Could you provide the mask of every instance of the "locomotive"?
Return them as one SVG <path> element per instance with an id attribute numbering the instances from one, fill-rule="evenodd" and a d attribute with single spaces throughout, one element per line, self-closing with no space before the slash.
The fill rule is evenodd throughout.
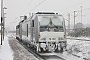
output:
<path id="1" fill-rule="evenodd" d="M 51 12 L 38 12 L 34 14 L 28 18 L 25 16 L 25 19 L 19 22 L 19 23 L 16 27 L 16 39 L 17 39 L 25 44 L 31 48 L 35 51 L 37 52 L 46 51 L 63 51 L 67 44 L 66 38 L 66 34 L 65 21 L 62 15 L 57 13 Z"/>

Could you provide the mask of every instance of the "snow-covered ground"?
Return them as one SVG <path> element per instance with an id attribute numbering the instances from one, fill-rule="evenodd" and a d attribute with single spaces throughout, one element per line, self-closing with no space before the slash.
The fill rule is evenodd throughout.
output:
<path id="1" fill-rule="evenodd" d="M 16 41 L 18 40 L 9 39 L 13 37 L 15 38 L 15 35 L 12 35 L 11 33 L 9 34 L 6 36 L 5 35 L 5 39 L 3 41 L 2 45 L 0 45 L 0 60 L 23 60 L 21 59 L 28 60 L 38 60 L 36 57 L 25 49 L 24 48 L 23 46 L 19 45 L 20 44 Z M 9 38 L 8 39 L 8 37 L 9 37 Z M 14 42 L 16 43 L 13 43 Z"/>
<path id="2" fill-rule="evenodd" d="M 4 41 L 3 40 L 2 45 L 0 45 L 0 60 L 13 60 L 13 52 L 10 47 L 8 42 L 8 38 L 9 37 L 5 36 Z M 0 37 L 0 42 L 1 44 L 1 35 Z"/>
<path id="3" fill-rule="evenodd" d="M 76 55 L 80 56 L 80 58 L 84 58 L 85 59 L 90 60 L 90 41 L 83 41 L 75 40 L 71 39 L 73 40 L 67 39 L 67 48 L 68 52 L 72 53 Z M 6 35 L 5 38 L 3 42 L 3 45 L 0 45 L 0 60 L 13 60 L 13 52 L 10 47 L 8 43 L 8 37 Z M 83 38 L 79 37 L 77 38 L 84 39 L 88 39 L 90 38 L 81 37 Z M 0 38 L 1 39 L 1 35 Z M 8 34 L 8 36 L 9 36 L 9 35 Z M 1 41 L 0 42 L 1 44 Z"/>
<path id="4" fill-rule="evenodd" d="M 1 34 L 0 36 L 0 46 L 1 44 Z"/>
<path id="5" fill-rule="evenodd" d="M 90 60 L 90 41 L 83 41 L 75 40 L 71 39 L 73 40 L 67 39 L 67 48 L 68 52 L 72 53 L 76 55 L 80 56 L 80 58 L 84 58 L 85 59 Z M 84 37 L 83 39 L 85 39 Z M 82 39 L 82 38 L 81 37 L 81 39 Z"/>
<path id="6" fill-rule="evenodd" d="M 77 39 L 81 39 L 90 40 L 90 37 L 73 37 L 67 36 L 67 38 L 70 38 L 74 39 L 72 38 Z"/>

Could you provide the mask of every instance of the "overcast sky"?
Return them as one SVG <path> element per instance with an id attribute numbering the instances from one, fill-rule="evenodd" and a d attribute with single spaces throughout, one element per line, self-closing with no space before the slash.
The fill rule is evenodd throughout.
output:
<path id="1" fill-rule="evenodd" d="M 19 17 L 23 15 L 29 15 L 30 12 L 44 11 L 48 11 L 57 12 L 63 15 L 66 20 L 67 18 L 68 18 L 67 13 L 70 13 L 71 15 L 70 19 L 70 23 L 73 24 L 73 19 L 74 11 L 79 11 L 79 12 L 76 12 L 76 14 L 80 13 L 77 17 L 76 18 L 76 23 L 81 22 L 80 15 L 81 14 L 80 11 L 80 10 L 81 10 L 80 6 L 82 6 L 82 10 L 82 14 L 85 15 L 81 18 L 83 18 L 82 21 L 83 19 L 82 23 L 85 24 L 90 23 L 90 0 L 44 0 L 46 1 L 43 0 L 4 0 L 4 7 L 7 7 L 7 10 L 5 10 L 5 13 L 8 13 L 4 16 L 7 17 L 6 20 L 6 26 L 14 27 L 20 20 L 19 21 L 20 18 Z M 43 1 L 44 1 L 41 5 L 40 3 Z M 67 25 L 67 21 L 66 21 L 66 25 Z M 40 4 L 39 6 L 36 5 Z M 15 23 L 12 23 L 13 22 Z"/>

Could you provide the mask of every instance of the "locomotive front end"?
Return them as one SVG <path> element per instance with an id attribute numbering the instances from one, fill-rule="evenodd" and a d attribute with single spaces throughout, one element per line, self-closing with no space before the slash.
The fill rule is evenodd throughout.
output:
<path id="1" fill-rule="evenodd" d="M 38 36 L 39 38 L 39 50 L 42 51 L 59 51 L 63 50 L 66 46 L 67 40 L 66 42 L 66 37 L 65 24 L 64 20 L 62 16 L 63 15 L 56 14 L 52 14 L 48 15 L 49 14 L 45 15 L 40 15 L 39 18 L 39 30 L 40 32 Z"/>

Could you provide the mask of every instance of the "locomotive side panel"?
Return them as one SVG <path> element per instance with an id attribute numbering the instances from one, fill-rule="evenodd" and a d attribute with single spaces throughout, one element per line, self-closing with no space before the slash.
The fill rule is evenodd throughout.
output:
<path id="1" fill-rule="evenodd" d="M 22 41 L 24 41 L 25 43 L 27 36 L 27 23 L 25 23 L 25 20 L 22 24 Z"/>
<path id="2" fill-rule="evenodd" d="M 30 41 L 29 43 L 31 43 L 31 33 L 32 33 L 31 30 L 31 20 L 28 21 L 28 27 L 27 25 L 28 29 L 27 28 L 28 32 L 27 36 L 28 34 L 28 41 Z"/>
<path id="3" fill-rule="evenodd" d="M 22 38 L 23 42 L 27 43 L 31 43 L 31 27 L 30 20 L 27 20 L 23 22 L 22 25 Z"/>
<path id="4" fill-rule="evenodd" d="M 35 37 L 36 43 L 40 42 L 38 40 L 40 34 L 38 30 L 39 28 L 38 24 L 39 24 L 38 20 L 38 16 L 36 16 L 35 19 Z"/>
<path id="5" fill-rule="evenodd" d="M 16 39 L 20 40 L 19 39 L 19 31 L 20 25 L 17 25 L 16 28 Z"/>
<path id="6" fill-rule="evenodd" d="M 19 40 L 22 41 L 22 22 L 20 22 L 19 25 L 20 25 L 19 32 Z"/>

